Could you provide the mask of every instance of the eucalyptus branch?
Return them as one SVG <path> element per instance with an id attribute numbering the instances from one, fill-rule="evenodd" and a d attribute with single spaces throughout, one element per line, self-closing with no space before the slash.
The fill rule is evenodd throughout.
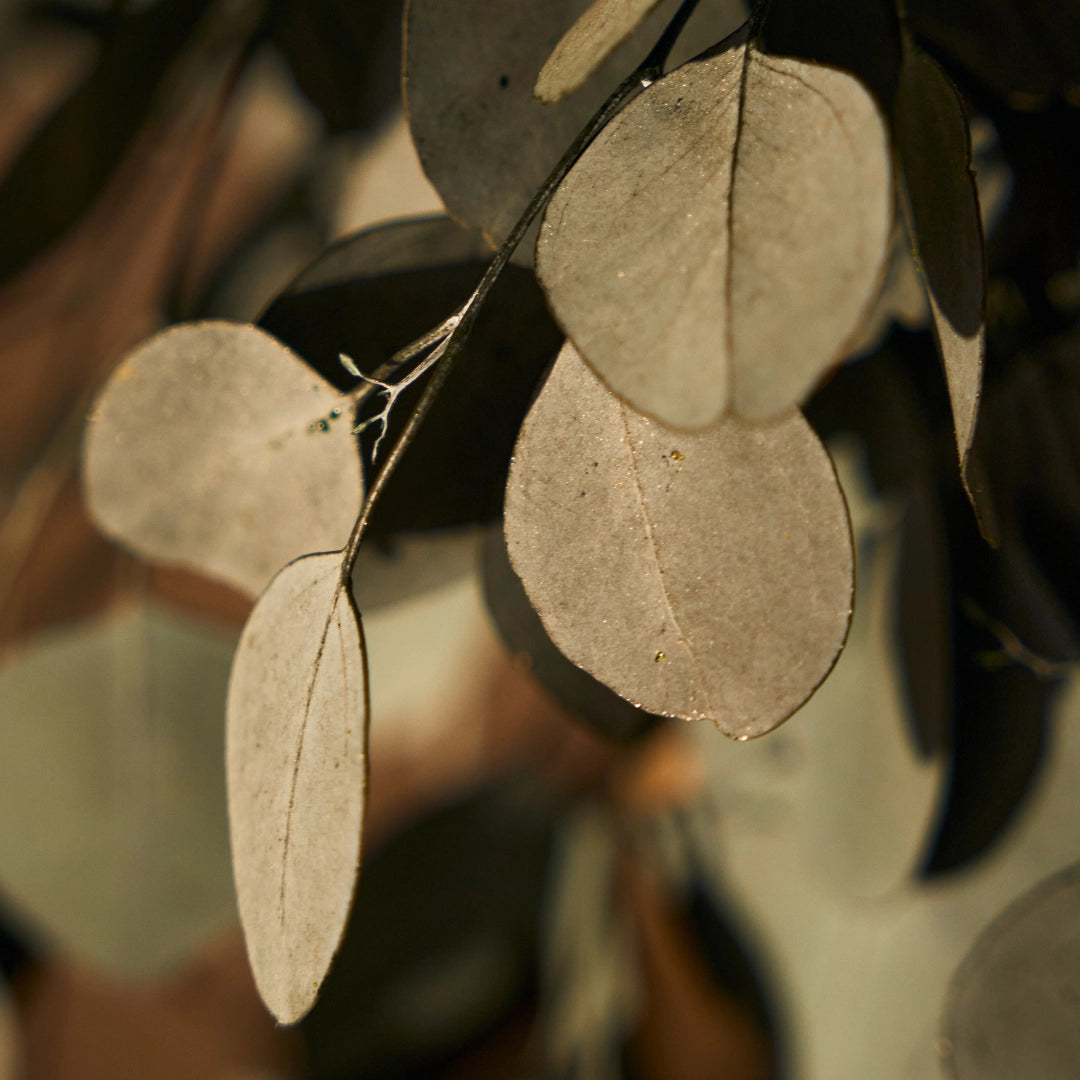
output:
<path id="1" fill-rule="evenodd" d="M 374 508 L 394 471 L 433 405 L 469 337 L 477 316 L 529 227 L 595 137 L 629 101 L 659 77 L 677 39 L 700 0 L 684 0 L 645 60 L 617 87 L 578 134 L 523 211 L 465 304 L 437 327 L 396 354 L 350 395 L 358 403 L 377 390 L 392 394 L 394 400 L 400 391 L 434 368 L 430 381 L 365 497 L 364 504 L 343 552 L 341 579 L 343 585 L 348 582 Z M 433 344 L 438 345 L 431 355 L 393 391 L 386 376 Z M 384 426 L 376 447 L 383 438 L 391 400 L 378 418 Z"/>

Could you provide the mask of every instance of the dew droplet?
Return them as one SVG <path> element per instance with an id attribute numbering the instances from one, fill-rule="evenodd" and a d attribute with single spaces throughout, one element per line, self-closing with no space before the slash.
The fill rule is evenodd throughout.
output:
<path id="1" fill-rule="evenodd" d="M 318 421 L 315 426 L 320 431 L 324 432 L 329 430 L 330 425 L 327 419 L 323 418 Z"/>
<path id="2" fill-rule="evenodd" d="M 685 460 L 685 455 L 676 449 L 672 449 L 670 457 L 675 461 L 681 461 Z"/>
<path id="3" fill-rule="evenodd" d="M 655 662 L 659 663 L 665 660 L 666 654 L 662 651 L 658 651 L 655 656 Z"/>
<path id="4" fill-rule="evenodd" d="M 749 740 L 749 735 L 745 734 L 741 734 L 736 737 L 736 741 L 741 742 L 745 742 Z"/>
<path id="5" fill-rule="evenodd" d="M 338 407 L 334 407 L 330 412 L 331 419 L 336 419 L 340 417 L 343 411 Z"/>

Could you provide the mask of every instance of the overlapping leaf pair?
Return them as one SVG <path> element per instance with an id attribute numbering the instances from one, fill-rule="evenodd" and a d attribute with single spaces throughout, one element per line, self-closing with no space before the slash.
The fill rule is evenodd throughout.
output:
<path id="1" fill-rule="evenodd" d="M 740 740 L 765 733 L 790 716 L 829 672 L 848 631 L 854 567 L 846 508 L 828 455 L 796 408 L 844 355 L 874 297 L 892 235 L 894 148 L 912 238 L 922 263 L 950 379 L 962 460 L 971 443 L 981 364 L 981 244 L 963 111 L 941 74 L 910 47 L 901 72 L 894 139 L 873 96 L 848 72 L 763 51 L 760 13 L 732 37 L 732 4 L 702 4 L 708 17 L 686 27 L 708 51 L 660 78 L 687 7 L 602 0 L 559 42 L 581 2 L 495 15 L 488 0 L 413 0 L 407 11 L 406 86 L 412 129 L 423 163 L 452 211 L 497 241 L 516 236 L 552 191 L 536 248 L 536 271 L 568 342 L 523 424 L 524 409 L 554 344 L 548 324 L 515 368 L 494 348 L 465 351 L 448 437 L 467 446 L 494 423 L 490 475 L 466 455 L 461 468 L 485 477 L 475 521 L 498 516 L 489 496 L 508 477 L 505 529 L 510 558 L 549 635 L 571 660 L 635 705 L 655 714 L 707 719 Z M 262 330 L 211 323 L 164 332 L 116 372 L 99 403 L 86 448 L 89 501 L 107 530 L 153 557 L 186 563 L 256 594 L 267 584 L 240 641 L 229 690 L 229 776 L 234 858 L 241 911 L 259 989 L 278 1019 L 291 1023 L 309 1009 L 341 936 L 358 866 L 366 768 L 366 673 L 352 578 L 358 554 L 416 425 L 405 424 L 364 500 L 351 412 L 382 384 L 409 394 L 423 354 L 445 379 L 499 274 L 513 281 L 507 246 L 471 295 L 389 371 L 363 357 L 361 382 L 343 397 Z M 619 102 L 645 87 L 587 146 L 569 144 L 599 101 Z M 532 82 L 556 44 L 536 90 L 548 102 L 576 92 L 510 143 L 501 124 L 545 109 L 531 99 Z M 448 21 L 460 29 L 490 18 L 493 36 L 466 35 L 476 55 L 455 52 L 439 34 Z M 363 280 L 392 280 L 393 259 L 350 273 Z M 448 438 L 404 464 L 448 454 Z M 300 289 L 311 300 L 327 282 L 316 274 Z M 936 201 L 943 184 L 951 201 L 944 225 Z M 663 49 L 634 64 L 658 35 Z M 393 241 L 385 230 L 360 245 Z M 354 344 L 337 345 L 356 364 Z"/>

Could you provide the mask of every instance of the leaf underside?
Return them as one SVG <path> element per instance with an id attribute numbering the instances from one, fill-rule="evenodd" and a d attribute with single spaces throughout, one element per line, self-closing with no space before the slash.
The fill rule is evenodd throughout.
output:
<path id="1" fill-rule="evenodd" d="M 340 584 L 341 552 L 303 557 L 282 569 L 262 596 L 245 627 L 233 665 L 227 703 L 227 772 L 233 863 L 241 919 L 255 980 L 265 1003 L 280 1023 L 295 1023 L 312 1007 L 343 933 L 358 872 L 367 768 L 368 694 L 362 627 L 349 591 Z"/>
<path id="2" fill-rule="evenodd" d="M 827 674 L 844 642 L 852 608 L 853 560 L 847 514 L 831 462 L 809 424 L 797 413 L 766 427 L 729 419 L 698 433 L 677 432 L 633 412 L 596 380 L 568 343 L 523 426 L 507 489 L 505 530 L 511 561 L 552 640 L 571 660 L 629 700 L 656 714 L 714 721 L 726 735 L 745 738 L 763 734 L 794 713 Z"/>

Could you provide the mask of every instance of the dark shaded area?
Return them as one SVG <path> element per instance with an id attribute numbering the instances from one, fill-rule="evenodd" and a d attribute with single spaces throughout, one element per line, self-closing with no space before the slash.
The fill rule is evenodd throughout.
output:
<path id="1" fill-rule="evenodd" d="M 368 536 L 374 539 L 404 532 L 491 521 L 501 517 L 503 492 L 514 442 L 541 375 L 563 341 L 531 271 L 509 265 L 492 292 L 433 410 L 405 455 L 374 512 Z M 359 382 L 340 363 L 339 354 L 346 353 L 362 372 L 373 373 L 398 350 L 439 324 L 469 297 L 488 261 L 437 262 L 434 245 L 418 248 L 421 265 L 380 274 L 373 270 L 310 287 L 293 287 L 268 308 L 259 323 L 282 340 L 340 389 L 349 389 Z M 402 394 L 392 412 L 377 468 L 407 421 L 424 387 L 423 378 Z M 453 245 L 455 257 L 472 235 L 446 219 L 430 219 L 425 223 L 437 242 Z M 391 226 L 373 230 L 346 241 L 359 247 L 385 244 Z M 361 409 L 360 418 L 377 414 L 384 398 L 378 393 Z M 363 440 L 368 461 L 381 424 L 367 428 Z"/>
<path id="2" fill-rule="evenodd" d="M 906 0 L 907 17 L 914 32 L 934 51 L 944 56 L 1013 107 L 1025 109 L 1044 107 L 1053 96 L 1073 90 L 1080 81 L 1080 8 L 1070 0 Z"/>
<path id="3" fill-rule="evenodd" d="M 14 979 L 36 958 L 29 942 L 25 940 L 18 930 L 7 916 L 2 905 L 0 908 L 0 978 L 9 983 Z"/>
<path id="4" fill-rule="evenodd" d="M 509 560 L 502 529 L 495 526 L 484 539 L 482 559 L 484 597 L 495 626 L 511 654 L 527 658 L 529 673 L 540 682 L 566 710 L 598 733 L 620 742 L 629 742 L 651 732 L 664 719 L 635 706 L 566 658 L 549 638 Z"/>
<path id="5" fill-rule="evenodd" d="M 893 116 L 893 128 L 899 165 L 910 215 L 909 224 L 921 267 L 938 307 L 957 333 L 971 337 L 983 321 L 983 264 L 982 237 L 966 116 L 958 93 L 938 66 L 923 54 L 911 48 L 905 50 Z"/>
<path id="6" fill-rule="evenodd" d="M 0 221 L 4 221 L 4 242 L 0 249 L 0 282 L 42 253 L 79 221 L 102 191 L 137 134 L 158 104 L 172 66 L 210 5 L 210 0 L 164 0 L 151 8 L 101 22 L 96 27 L 102 39 L 100 54 L 88 77 L 62 102 L 33 136 L 0 185 Z M 58 19 L 61 12 L 51 11 L 48 15 Z"/>
<path id="7" fill-rule="evenodd" d="M 322 114 L 330 134 L 371 127 L 380 121 L 399 97 L 402 0 L 277 0 L 271 11 L 268 30 L 271 39 L 280 50 L 291 68 L 298 87 Z"/>
<path id="8" fill-rule="evenodd" d="M 898 83 L 901 59 L 900 29 L 894 4 L 885 0 L 772 0 L 763 29 L 763 44 L 767 52 L 818 62 L 842 69 L 856 75 L 875 96 L 886 115 L 890 114 Z"/>
<path id="9" fill-rule="evenodd" d="M 555 818 L 554 810 L 527 781 L 508 779 L 428 815 L 367 856 L 343 945 L 314 1009 L 301 1025 L 309 1050 L 311 1080 L 383 1080 L 441 1076 L 455 1057 L 477 1046 L 487 1034 L 525 1009 L 535 993 L 539 925 Z"/>

